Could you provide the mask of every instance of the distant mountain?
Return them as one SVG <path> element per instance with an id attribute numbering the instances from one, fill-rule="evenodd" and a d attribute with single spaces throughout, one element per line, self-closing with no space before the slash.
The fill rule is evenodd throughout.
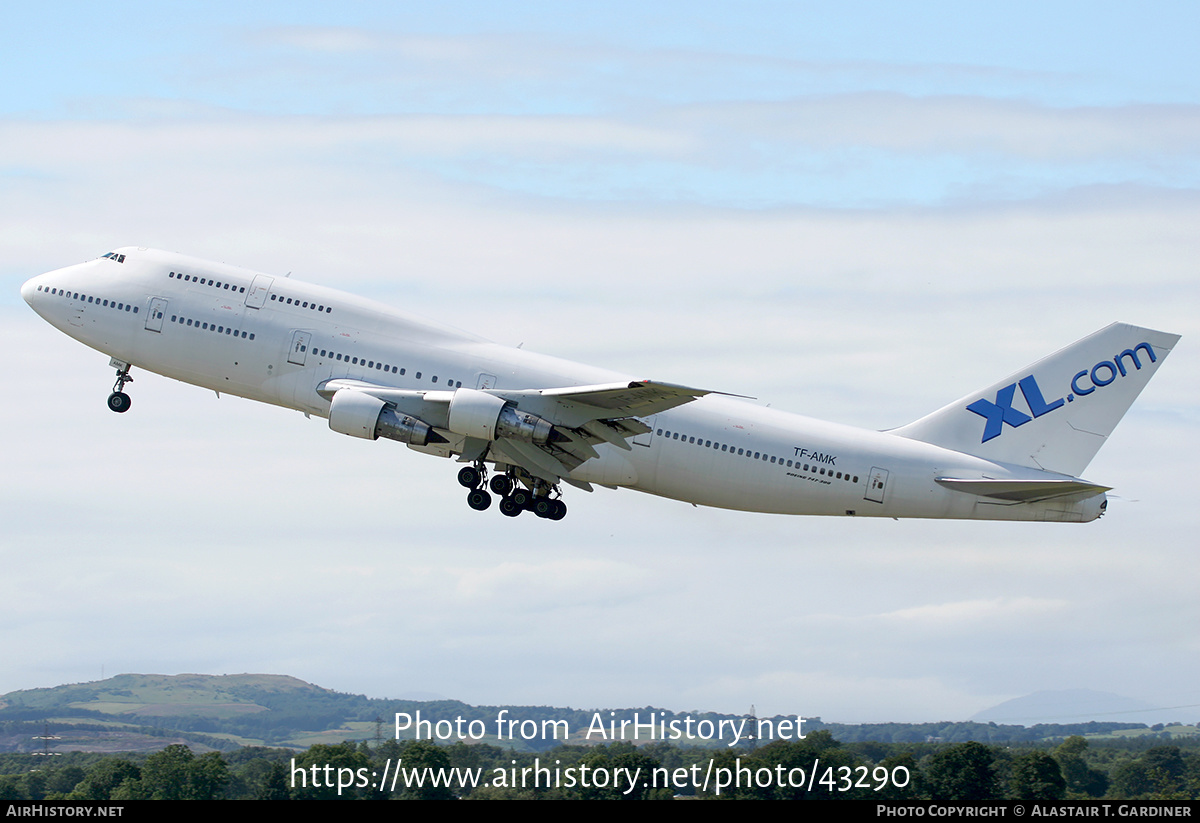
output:
<path id="1" fill-rule="evenodd" d="M 58 737 L 52 747 L 60 751 L 156 751 L 171 743 L 184 743 L 198 753 L 249 746 L 304 748 L 319 743 L 395 738 L 397 712 L 426 721 L 426 738 L 435 723 L 439 742 L 453 743 L 453 728 L 465 729 L 473 741 L 524 751 L 543 751 L 563 743 L 595 745 L 623 740 L 650 743 L 644 731 L 651 720 L 684 728 L 732 729 L 745 722 L 739 745 L 754 745 L 755 719 L 700 711 L 682 713 L 654 708 L 581 709 L 541 706 L 475 706 L 453 700 L 376 699 L 333 691 L 288 676 L 259 674 L 211 675 L 196 674 L 166 675 L 123 674 L 101 681 L 11 692 L 0 697 L 0 752 L 30 752 L 42 747 L 37 739 L 46 731 Z M 916 724 L 893 723 L 862 725 L 827 723 L 818 718 L 803 718 L 803 734 L 826 730 L 840 741 L 923 742 L 927 741 L 996 743 L 1059 739 L 1071 734 L 1102 735 L 1136 727 L 1150 734 L 1143 724 L 1156 722 L 1160 713 L 1148 713 L 1135 701 L 1095 692 L 1045 692 L 999 705 L 972 720 Z M 771 728 L 785 738 L 796 735 L 795 718 L 760 718 L 767 738 Z M 668 739 L 673 745 L 722 747 L 732 742 L 732 736 L 721 739 Z M 1163 734 L 1197 732 L 1193 727 Z M 641 736 L 635 737 L 636 723 L 642 723 Z M 414 737 L 411 725 L 401 737 Z"/>
<path id="2" fill-rule="evenodd" d="M 245 674 L 215 676 L 198 674 L 163 675 L 122 674 L 102 681 L 12 692 L 0 697 L 0 710 L 13 708 L 93 711 L 133 718 L 189 715 L 212 717 L 226 717 L 269 710 L 255 701 L 258 695 L 267 695 L 299 697 L 334 693 L 292 677 L 279 675 Z"/>
<path id="3" fill-rule="evenodd" d="M 1162 708 L 1120 695 L 1084 689 L 1042 691 L 1004 702 L 974 715 L 972 721 L 1027 725 L 1044 724 L 1073 724 L 1091 721 L 1140 723 L 1148 725 L 1173 722 L 1194 723 L 1200 720 L 1200 711 L 1196 707 Z"/>
<path id="4" fill-rule="evenodd" d="M 55 747 L 62 750 L 155 750 L 171 742 L 185 742 L 197 751 L 245 746 L 308 747 L 312 744 L 395 737 L 397 712 L 434 723 L 443 720 L 441 742 L 452 743 L 450 728 L 471 728 L 472 740 L 527 751 L 541 751 L 566 742 L 593 746 L 622 739 L 593 729 L 639 715 L 643 723 L 689 716 L 695 723 L 705 719 L 710 728 L 727 728 L 735 716 L 701 712 L 677 713 L 652 708 L 599 710 L 538 706 L 474 706 L 452 700 L 388 700 L 335 692 L 288 676 L 255 674 L 213 676 L 200 674 L 162 675 L 123 674 L 102 681 L 12 692 L 0 697 L 0 723 L 46 724 L 62 739 Z M 36 748 L 25 728 L 19 732 L 0 737 L 0 751 L 28 751 Z M 710 740 L 691 744 L 720 746 L 722 741 Z M 517 724 L 499 728 L 498 717 Z M 415 731 L 407 728 L 401 736 L 411 739 Z M 563 727 L 571 733 L 557 737 Z M 625 736 L 633 741 L 632 726 Z"/>
<path id="5" fill-rule="evenodd" d="M 346 697 L 289 676 L 252 674 L 214 676 L 198 674 L 164 675 L 123 674 L 101 681 L 11 692 L 0 697 L 0 720 L 51 724 L 61 740 L 54 748 L 65 751 L 156 751 L 172 743 L 185 743 L 200 752 L 243 745 L 311 745 L 291 739 L 313 713 L 302 708 L 298 714 L 283 707 L 322 707 Z M 0 751 L 25 751 L 35 748 L 23 734 L 0 737 Z M 333 733 L 336 741 L 369 736 L 360 730 L 341 729 Z M 332 715 L 326 710 L 318 713 L 318 737 L 326 730 Z"/>

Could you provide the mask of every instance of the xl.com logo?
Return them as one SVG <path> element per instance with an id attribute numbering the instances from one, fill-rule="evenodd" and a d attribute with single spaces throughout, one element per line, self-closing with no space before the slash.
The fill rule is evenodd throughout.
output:
<path id="1" fill-rule="evenodd" d="M 1078 399 L 1086 396 L 1128 374 L 1127 365 L 1131 364 L 1135 371 L 1143 368 L 1137 352 L 1143 349 L 1152 364 L 1157 360 L 1152 347 L 1145 341 L 1131 348 L 1123 351 L 1110 360 L 1100 361 L 1090 368 L 1079 371 L 1069 383 L 1070 392 L 1060 398 L 1047 402 L 1034 376 L 1030 375 L 999 390 L 994 402 L 982 398 L 965 407 L 970 411 L 984 418 L 985 422 L 981 443 L 1002 435 L 1004 423 L 1016 428 Z M 1012 407 L 1018 386 L 1032 415 Z"/>

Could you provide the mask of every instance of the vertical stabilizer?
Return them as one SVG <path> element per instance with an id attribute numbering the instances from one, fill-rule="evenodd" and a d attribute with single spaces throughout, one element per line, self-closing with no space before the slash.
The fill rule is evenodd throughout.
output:
<path id="1" fill-rule="evenodd" d="M 1178 335 L 1115 323 L 989 386 L 891 433 L 992 460 L 1079 476 L 1179 339 Z"/>

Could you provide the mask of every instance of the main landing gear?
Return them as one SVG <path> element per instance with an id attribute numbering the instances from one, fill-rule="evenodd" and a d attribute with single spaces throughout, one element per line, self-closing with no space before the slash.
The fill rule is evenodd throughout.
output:
<path id="1" fill-rule="evenodd" d="M 485 487 L 490 488 L 492 493 L 500 497 L 499 509 L 504 516 L 515 517 L 527 510 L 544 519 L 560 520 L 566 515 L 566 507 L 560 498 L 561 493 L 557 486 L 539 480 L 525 477 L 530 489 L 518 485 L 512 473 L 492 477 L 488 483 L 486 466 L 481 462 L 462 468 L 458 474 L 458 482 L 469 491 L 466 502 L 473 509 L 480 511 L 488 509 L 492 503 L 492 496 Z"/>
<path id="2" fill-rule="evenodd" d="M 107 400 L 108 407 L 112 412 L 121 413 L 127 412 L 131 405 L 131 398 L 123 392 L 125 384 L 134 381 L 129 373 L 131 365 L 123 363 L 118 367 L 116 382 Z"/>

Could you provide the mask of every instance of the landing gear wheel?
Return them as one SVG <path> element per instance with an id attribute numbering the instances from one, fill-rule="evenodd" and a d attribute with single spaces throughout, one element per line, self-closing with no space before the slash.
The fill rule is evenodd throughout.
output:
<path id="1" fill-rule="evenodd" d="M 502 514 L 509 517 L 514 517 L 519 516 L 524 509 L 524 507 L 516 503 L 512 496 L 505 496 L 500 500 L 499 508 Z"/>
<path id="2" fill-rule="evenodd" d="M 131 407 L 131 398 L 123 392 L 115 391 L 109 395 L 107 402 L 108 408 L 112 411 L 118 413 L 124 413 Z"/>
<path id="3" fill-rule="evenodd" d="M 554 505 L 554 509 L 548 517 L 552 520 L 557 521 L 563 519 L 566 513 L 566 505 L 560 500 L 552 501 Z"/>
<path id="4" fill-rule="evenodd" d="M 464 487 L 470 489 L 477 489 L 481 481 L 481 474 L 475 467 L 468 466 L 461 469 L 458 474 L 458 482 Z"/>
<path id="5" fill-rule="evenodd" d="M 511 494 L 511 498 L 515 506 L 523 510 L 531 508 L 532 495 L 527 489 L 518 489 Z"/>
<path id="6" fill-rule="evenodd" d="M 509 495 L 513 488 L 513 481 L 508 477 L 504 475 L 497 475 L 491 479 L 490 484 L 491 491 L 496 494 L 503 497 Z"/>
<path id="7" fill-rule="evenodd" d="M 551 518 L 554 511 L 556 502 L 545 497 L 540 497 L 535 499 L 532 507 L 535 514 L 541 518 Z"/>
<path id="8" fill-rule="evenodd" d="M 469 506 L 473 509 L 480 511 L 486 510 L 492 504 L 492 498 L 489 493 L 481 489 L 474 489 L 468 495 L 467 501 Z"/>
<path id="9" fill-rule="evenodd" d="M 122 391 L 127 383 L 134 382 L 129 373 L 131 366 L 115 359 L 110 360 L 110 365 L 119 366 L 116 375 L 116 380 L 112 391 L 107 400 L 107 404 L 110 410 L 117 413 L 124 413 L 130 408 L 131 400 L 129 396 Z"/>

